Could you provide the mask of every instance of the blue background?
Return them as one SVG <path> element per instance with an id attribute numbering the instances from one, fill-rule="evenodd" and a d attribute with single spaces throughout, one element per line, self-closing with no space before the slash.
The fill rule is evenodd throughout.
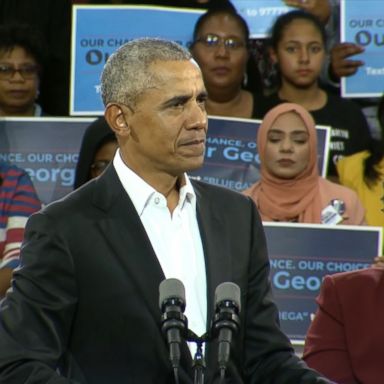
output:
<path id="1" fill-rule="evenodd" d="M 194 24 L 203 11 L 181 11 L 169 8 L 136 6 L 95 6 L 91 7 L 73 6 L 72 50 L 71 61 L 71 86 L 70 115 L 101 115 L 104 110 L 100 96 L 96 89 L 99 84 L 99 78 L 107 57 L 117 49 L 121 44 L 109 44 L 112 42 L 119 41 L 123 43 L 131 39 L 139 37 L 159 37 L 176 41 L 185 46 L 191 41 Z M 92 58 L 87 63 L 87 57 Z"/>
<path id="2" fill-rule="evenodd" d="M 375 34 L 380 46 L 371 43 L 365 47 L 365 52 L 351 57 L 352 60 L 361 60 L 365 62 L 365 65 L 359 68 L 356 74 L 342 79 L 342 94 L 346 97 L 380 97 L 384 91 L 384 2 L 381 0 L 342 0 L 342 41 L 357 43 L 356 36 L 359 32 L 364 31 L 369 32 L 373 37 Z M 371 76 L 367 75 L 366 70 L 367 67 L 381 68 L 381 75 Z M 354 28 L 352 19 L 358 21 Z M 371 21 L 372 26 L 369 26 L 367 20 Z"/>

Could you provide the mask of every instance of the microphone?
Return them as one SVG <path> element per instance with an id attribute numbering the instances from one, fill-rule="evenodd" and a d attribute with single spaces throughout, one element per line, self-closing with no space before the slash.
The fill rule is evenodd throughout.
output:
<path id="1" fill-rule="evenodd" d="M 218 361 L 220 372 L 221 380 L 224 380 L 225 372 L 228 361 L 229 361 L 232 336 L 238 332 L 240 325 L 240 320 L 239 315 L 241 307 L 240 293 L 240 289 L 237 284 L 230 282 L 224 282 L 217 286 L 215 293 L 215 313 L 212 324 L 212 330 L 214 337 L 218 337 Z"/>
<path id="2" fill-rule="evenodd" d="M 181 355 L 180 350 L 181 336 L 185 336 L 187 328 L 187 319 L 183 313 L 185 309 L 186 302 L 185 297 L 185 289 L 183 284 L 180 280 L 173 278 L 162 280 L 159 286 L 159 305 L 162 313 L 161 320 L 161 328 L 163 333 L 166 337 L 169 347 L 169 356 L 174 372 L 175 378 L 175 382 L 178 383 L 178 369 Z"/>

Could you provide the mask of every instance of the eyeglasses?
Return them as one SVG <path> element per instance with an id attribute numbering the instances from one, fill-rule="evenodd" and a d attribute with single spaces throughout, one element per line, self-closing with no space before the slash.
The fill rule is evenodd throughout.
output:
<path id="1" fill-rule="evenodd" d="M 225 48 L 229 49 L 230 50 L 238 50 L 246 46 L 246 42 L 242 40 L 233 37 L 223 38 L 220 37 L 214 34 L 208 34 L 203 37 L 201 37 L 195 40 L 195 43 L 201 43 L 208 48 L 217 48 L 221 42 L 222 43 L 223 43 Z"/>
<path id="2" fill-rule="evenodd" d="M 96 173 L 98 175 L 102 173 L 107 167 L 109 165 L 110 161 L 106 160 L 98 160 L 93 163 L 92 163 L 90 167 L 92 171 Z"/>
<path id="3" fill-rule="evenodd" d="M 36 65 L 24 65 L 17 68 L 12 65 L 6 64 L 0 64 L 0 79 L 3 80 L 8 80 L 12 78 L 16 73 L 17 72 L 26 80 L 33 79 L 35 78 L 39 71 L 39 67 Z"/>

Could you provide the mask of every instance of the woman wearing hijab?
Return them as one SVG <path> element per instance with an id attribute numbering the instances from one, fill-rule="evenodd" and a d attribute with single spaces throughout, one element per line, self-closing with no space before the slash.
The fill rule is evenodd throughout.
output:
<path id="1" fill-rule="evenodd" d="M 367 121 L 359 106 L 351 100 L 345 99 L 322 88 L 320 84 L 320 77 L 327 58 L 327 38 L 324 26 L 316 16 L 302 10 L 296 10 L 282 14 L 277 17 L 271 29 L 270 38 L 270 57 L 277 70 L 277 79 L 279 83 L 277 90 L 264 99 L 264 112 L 281 103 L 287 102 L 300 104 L 309 111 L 318 125 L 326 125 L 331 127 L 331 142 L 328 159 L 327 178 L 338 182 L 338 176 L 336 168 L 336 163 L 341 157 L 353 154 L 368 149 L 368 144 L 371 136 Z"/>
<path id="2" fill-rule="evenodd" d="M 261 179 L 243 193 L 255 200 L 263 221 L 278 221 L 308 223 L 339 224 L 345 224 L 360 225 L 364 224 L 364 210 L 355 192 L 343 186 L 331 182 L 319 176 L 317 157 L 317 141 L 315 123 L 309 112 L 300 105 L 291 103 L 283 103 L 270 110 L 265 116 L 258 132 L 257 139 L 257 145 L 261 163 L 260 173 Z"/>

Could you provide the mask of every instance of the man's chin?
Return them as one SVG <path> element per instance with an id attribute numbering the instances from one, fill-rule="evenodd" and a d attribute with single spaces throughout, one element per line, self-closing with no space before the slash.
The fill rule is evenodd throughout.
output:
<path id="1" fill-rule="evenodd" d="M 200 169 L 204 164 L 204 158 L 200 159 L 199 160 L 198 158 L 193 161 L 189 161 L 187 167 L 186 172 L 194 171 Z"/>

